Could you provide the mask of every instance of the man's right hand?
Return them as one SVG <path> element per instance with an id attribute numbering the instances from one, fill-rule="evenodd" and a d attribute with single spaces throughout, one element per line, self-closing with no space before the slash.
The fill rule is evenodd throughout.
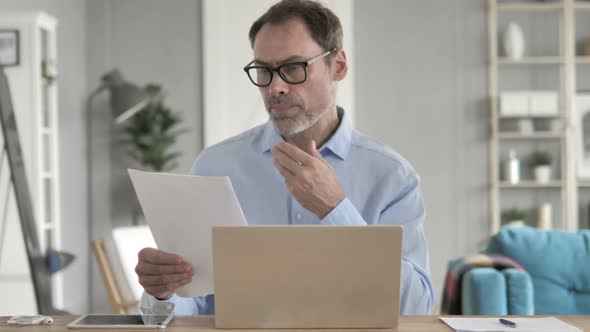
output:
<path id="1" fill-rule="evenodd" d="M 173 295 L 176 289 L 191 282 L 194 274 L 192 266 L 177 255 L 164 252 L 154 248 L 144 248 L 138 254 L 138 261 L 135 270 L 139 278 L 139 282 L 147 293 L 159 299 L 168 299 Z"/>

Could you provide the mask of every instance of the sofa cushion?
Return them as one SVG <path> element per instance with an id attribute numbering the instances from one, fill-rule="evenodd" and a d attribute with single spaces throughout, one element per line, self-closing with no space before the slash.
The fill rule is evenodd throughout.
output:
<path id="1" fill-rule="evenodd" d="M 590 314 L 590 231 L 586 230 L 575 233 L 562 231 L 545 231 L 530 227 L 513 228 L 509 227 L 503 227 L 500 232 L 491 238 L 486 252 L 508 256 L 521 265 L 532 277 L 534 292 L 535 314 Z"/>
<path id="2" fill-rule="evenodd" d="M 465 315 L 508 315 L 507 302 L 507 295 L 506 280 L 502 273 L 494 268 L 485 267 L 473 269 L 464 274 L 461 286 L 462 287 L 461 300 L 461 312 Z"/>
<path id="3" fill-rule="evenodd" d="M 508 315 L 534 315 L 533 287 L 530 275 L 526 272 L 511 268 L 502 270 L 501 272 L 504 276 L 506 281 Z"/>

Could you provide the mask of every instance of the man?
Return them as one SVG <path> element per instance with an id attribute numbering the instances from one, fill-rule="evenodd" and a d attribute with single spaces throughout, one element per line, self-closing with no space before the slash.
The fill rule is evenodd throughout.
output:
<path id="1" fill-rule="evenodd" d="M 255 58 L 244 68 L 253 84 L 258 86 L 269 116 L 267 123 L 204 150 L 193 164 L 192 175 L 229 176 L 248 223 L 253 224 L 307 224 L 340 225 L 393 224 L 404 225 L 401 291 L 401 314 L 429 314 L 432 308 L 433 292 L 429 271 L 428 251 L 423 228 L 425 213 L 417 175 L 409 163 L 391 149 L 353 130 L 345 112 L 335 104 L 337 85 L 347 74 L 346 54 L 342 47 L 342 30 L 339 20 L 330 10 L 311 0 L 285 0 L 274 5 L 252 25 L 249 35 Z M 192 267 L 177 255 L 146 247 L 140 252 L 136 271 L 145 290 L 143 301 L 165 300 L 175 303 L 175 313 L 180 315 L 214 314 L 214 295 L 195 298 L 180 298 L 174 294 L 175 290 L 198 277 L 198 267 Z"/>

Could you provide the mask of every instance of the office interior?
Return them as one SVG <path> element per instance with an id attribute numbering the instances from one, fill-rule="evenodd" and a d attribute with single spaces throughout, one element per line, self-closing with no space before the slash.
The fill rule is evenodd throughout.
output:
<path id="1" fill-rule="evenodd" d="M 322 0 L 341 18 L 350 72 L 339 87 L 338 101 L 358 130 L 393 148 L 410 162 L 420 176 L 426 210 L 425 229 L 430 255 L 430 271 L 435 293 L 433 314 L 440 314 L 445 285 L 452 263 L 484 251 L 494 236 L 506 228 L 518 236 L 532 236 L 533 248 L 517 239 L 507 244 L 514 252 L 525 251 L 527 256 L 548 255 L 541 266 L 534 265 L 529 272 L 535 298 L 544 290 L 564 299 L 541 309 L 558 314 L 587 314 L 582 307 L 562 303 L 590 303 L 590 270 L 577 262 L 590 263 L 590 154 L 588 147 L 590 100 L 590 2 L 579 0 L 532 1 L 476 0 Z M 128 124 L 144 110 L 118 122 L 127 96 L 117 95 L 121 83 L 162 97 L 156 108 L 177 120 L 170 151 L 179 152 L 158 171 L 187 175 L 197 155 L 205 148 L 262 123 L 268 118 L 256 87 L 251 84 L 241 67 L 253 59 L 247 29 L 276 0 L 0 0 L 0 54 L 9 85 L 17 123 L 35 223 L 33 228 L 41 253 L 53 253 L 49 286 L 54 307 L 72 314 L 127 312 L 136 305 L 132 289 L 117 303 L 112 302 L 113 287 L 137 287 L 137 280 L 127 280 L 132 286 L 106 282 L 102 268 L 107 264 L 124 264 L 119 269 L 133 270 L 134 264 L 120 258 L 106 247 L 126 248 L 113 243 L 113 231 L 146 225 L 126 169 L 154 170 L 135 153 Z M 19 215 L 12 193 L 8 161 L 4 156 L 0 165 L 0 291 L 4 295 L 0 305 L 1 316 L 39 312 Z M 102 240 L 102 261 L 97 253 L 96 240 Z M 526 271 L 528 263 L 512 257 Z M 556 271 L 564 267 L 573 280 Z M 542 283 L 552 279 L 559 289 Z"/>

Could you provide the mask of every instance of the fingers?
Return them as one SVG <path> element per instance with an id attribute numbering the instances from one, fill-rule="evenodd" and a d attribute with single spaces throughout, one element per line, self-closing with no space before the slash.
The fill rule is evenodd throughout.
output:
<path id="1" fill-rule="evenodd" d="M 168 298 L 174 293 L 176 289 L 191 282 L 194 274 L 192 266 L 183 260 L 180 256 L 173 254 L 164 252 L 154 248 L 144 248 L 138 254 L 138 261 L 135 271 L 137 273 L 139 281 L 147 293 L 158 298 Z"/>
<path id="2" fill-rule="evenodd" d="M 326 161 L 318 150 L 316 146 L 315 140 L 311 140 L 311 141 L 308 146 L 308 153 L 319 160 L 324 164 L 330 167 L 331 167 L 327 161 Z"/>
<path id="3" fill-rule="evenodd" d="M 322 159 L 322 157 L 318 150 L 317 151 L 315 140 L 311 140 L 308 145 L 308 151 L 306 152 L 312 156 L 317 158 Z"/>
<path id="4" fill-rule="evenodd" d="M 145 291 L 149 294 L 158 298 L 169 298 L 178 288 L 183 286 L 191 282 L 192 278 L 190 279 L 185 279 L 180 281 L 165 285 L 151 286 L 144 286 Z"/>
<path id="5" fill-rule="evenodd" d="M 277 149 L 281 151 L 293 160 L 301 162 L 304 165 L 309 164 L 313 158 L 309 154 L 295 146 L 288 143 L 284 141 L 280 141 L 275 147 Z"/>
<path id="6" fill-rule="evenodd" d="M 296 175 L 280 163 L 277 159 L 278 158 L 273 158 L 273 163 L 275 167 L 287 182 L 292 181 L 295 177 Z"/>
<path id="7" fill-rule="evenodd" d="M 167 274 L 188 273 L 188 272 L 192 273 L 192 266 L 188 263 L 173 265 L 164 265 L 152 264 L 148 262 L 140 260 L 136 267 L 136 273 L 139 275 L 160 275 Z"/>
<path id="8" fill-rule="evenodd" d="M 301 171 L 302 167 L 302 165 L 297 162 L 290 157 L 281 150 L 277 148 L 273 148 L 273 161 L 275 161 L 279 163 L 282 167 L 295 174 Z"/>
<path id="9" fill-rule="evenodd" d="M 176 273 L 178 274 L 154 275 L 145 275 L 140 278 L 139 281 L 142 286 L 147 287 L 163 286 L 176 283 L 185 280 L 191 279 L 193 275 L 192 273 Z"/>
<path id="10" fill-rule="evenodd" d="M 310 165 L 317 159 L 327 166 L 328 164 L 324 159 L 318 150 L 316 145 L 315 140 L 311 140 L 308 144 L 306 151 L 304 151 L 295 146 L 285 142 L 279 142 L 273 149 L 273 155 L 277 155 L 279 151 L 285 154 L 292 160 L 296 162 L 300 162 L 299 166 L 306 165 Z M 292 171 L 292 164 L 288 164 L 282 163 Z"/>
<path id="11" fill-rule="evenodd" d="M 145 261 L 152 264 L 163 265 L 175 265 L 183 263 L 183 258 L 175 254 L 169 253 L 164 252 L 154 248 L 143 248 L 138 254 L 139 261 Z"/>

